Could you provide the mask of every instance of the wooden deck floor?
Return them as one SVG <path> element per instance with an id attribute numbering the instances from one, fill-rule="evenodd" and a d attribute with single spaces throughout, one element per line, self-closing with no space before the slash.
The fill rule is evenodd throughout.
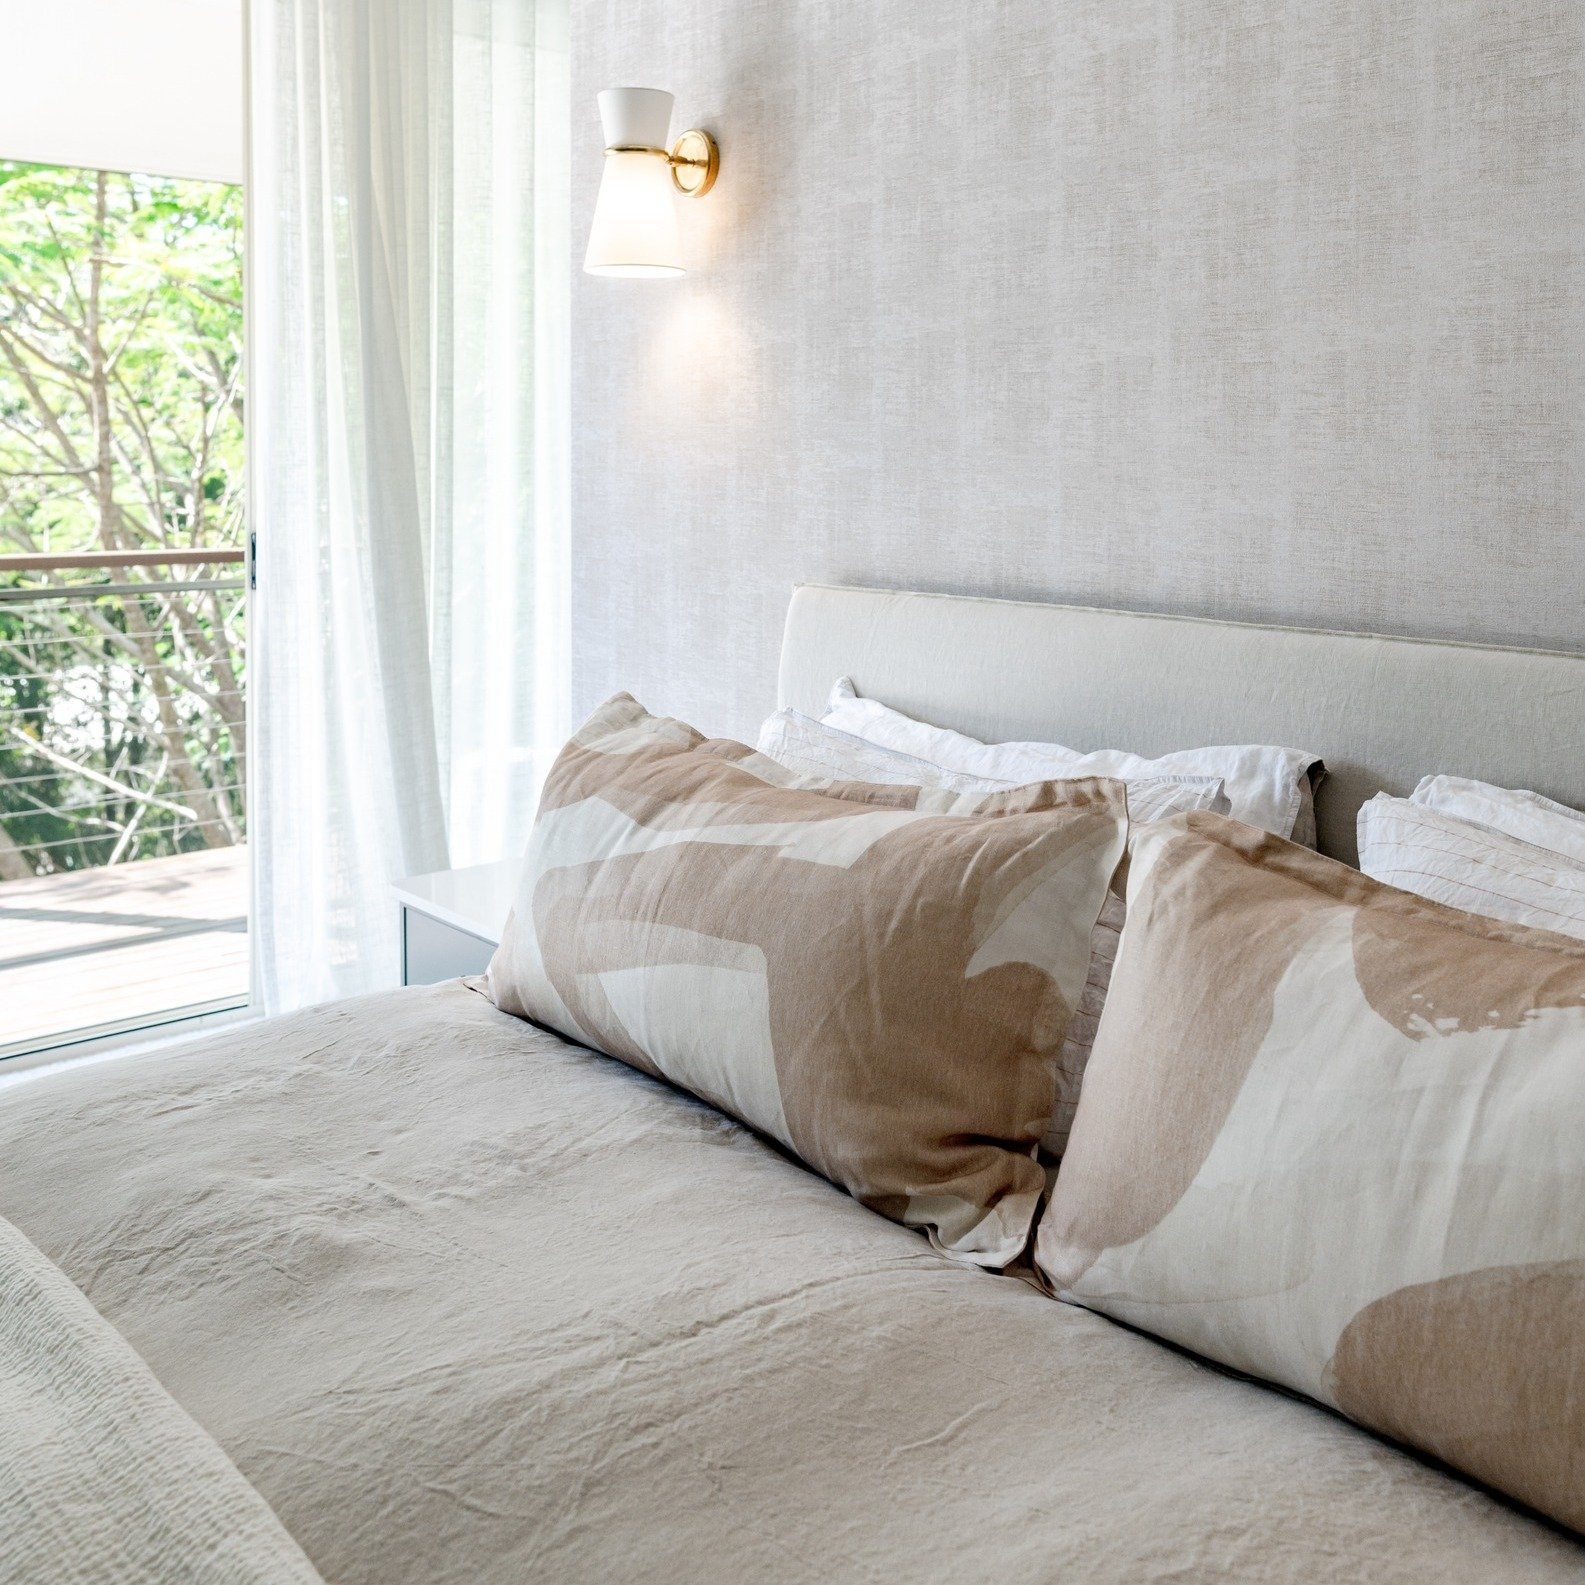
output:
<path id="1" fill-rule="evenodd" d="M 0 1050 L 50 1043 L 64 1033 L 135 1020 L 152 1020 L 167 1012 L 246 996 L 248 984 L 247 902 L 248 878 L 246 848 L 231 847 L 23 881 L 0 882 Z"/>

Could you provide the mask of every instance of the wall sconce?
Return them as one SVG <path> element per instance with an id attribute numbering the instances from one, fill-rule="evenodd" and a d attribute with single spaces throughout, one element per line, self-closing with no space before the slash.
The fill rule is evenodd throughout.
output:
<path id="1" fill-rule="evenodd" d="M 606 144 L 605 159 L 584 266 L 590 274 L 635 278 L 669 277 L 683 274 L 674 203 L 675 194 L 702 197 L 713 186 L 719 169 L 719 150 L 710 134 L 698 129 L 687 130 L 667 149 L 674 96 L 669 92 L 644 88 L 612 88 L 599 93 L 598 100 Z"/>

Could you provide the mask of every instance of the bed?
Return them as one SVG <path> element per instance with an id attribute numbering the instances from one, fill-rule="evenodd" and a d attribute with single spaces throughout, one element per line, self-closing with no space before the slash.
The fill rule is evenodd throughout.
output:
<path id="1" fill-rule="evenodd" d="M 80 1292 L 259 1497 L 318 1576 L 329 1582 L 861 1580 L 1585 1580 L 1585 1546 L 1563 1531 L 1304 1402 L 1231 1376 L 1007 1276 L 965 1270 L 692 1098 L 497 1011 L 472 981 L 312 1009 L 153 1055 L 40 1074 L 0 1095 L 0 1211 Z M 1502 780 L 1585 805 L 1585 658 L 946 597 L 805 587 L 791 602 L 781 668 L 781 703 L 814 710 L 838 673 L 905 709 L 984 736 L 1125 742 L 1147 753 L 1195 741 L 1303 741 L 1332 771 L 1317 803 L 1322 847 L 1349 856 L 1354 810 L 1376 789 L 1405 790 L 1426 767 Z"/>

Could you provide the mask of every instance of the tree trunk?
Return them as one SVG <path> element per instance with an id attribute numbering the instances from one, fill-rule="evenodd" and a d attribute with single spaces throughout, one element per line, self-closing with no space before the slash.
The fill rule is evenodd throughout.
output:
<path id="1" fill-rule="evenodd" d="M 108 362 L 102 336 L 102 291 L 107 239 L 109 173 L 100 170 L 96 175 L 94 245 L 90 263 L 85 326 L 89 368 L 89 399 L 95 446 L 93 470 L 100 543 L 107 550 L 122 549 L 122 515 L 115 498 L 114 451 Z M 206 848 L 229 845 L 229 836 L 216 799 L 192 762 L 174 698 L 160 663 L 157 642 L 139 600 L 129 597 L 124 604 L 128 636 L 135 645 L 156 705 L 161 746 L 169 757 L 171 774 L 184 799 L 199 815 L 198 833 Z"/>
<path id="2" fill-rule="evenodd" d="M 0 823 L 0 882 L 33 878 L 33 871 L 22 851 L 14 842 L 2 823 Z"/>

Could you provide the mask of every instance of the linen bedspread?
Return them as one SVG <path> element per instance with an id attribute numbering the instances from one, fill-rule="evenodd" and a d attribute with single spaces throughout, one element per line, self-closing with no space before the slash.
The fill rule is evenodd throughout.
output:
<path id="1" fill-rule="evenodd" d="M 1226 1376 L 1016 1280 L 957 1267 L 738 1126 L 661 1084 L 501 1013 L 465 982 L 365 998 L 229 1031 L 178 1050 L 66 1069 L 0 1091 L 0 1210 L 70 1277 L 252 1483 L 330 1585 L 517 1585 L 523 1581 L 1223 1581 L 1585 1581 L 1585 1546 L 1313 1407 Z"/>

